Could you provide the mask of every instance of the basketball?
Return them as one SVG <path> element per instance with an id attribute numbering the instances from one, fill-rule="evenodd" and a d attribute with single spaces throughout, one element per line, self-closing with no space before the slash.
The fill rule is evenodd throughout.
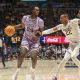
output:
<path id="1" fill-rule="evenodd" d="M 14 26 L 8 25 L 10 26 L 7 26 L 4 30 L 4 31 L 7 36 L 11 36 L 15 34 L 15 30 Z"/>

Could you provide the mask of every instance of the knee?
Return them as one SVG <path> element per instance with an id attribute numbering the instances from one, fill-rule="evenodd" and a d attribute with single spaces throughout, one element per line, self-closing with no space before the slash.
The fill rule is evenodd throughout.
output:
<path id="1" fill-rule="evenodd" d="M 23 58 L 23 56 L 24 58 L 27 52 L 27 50 L 25 49 L 20 49 L 20 53 L 19 56 Z"/>
<path id="2" fill-rule="evenodd" d="M 24 53 L 20 53 L 19 56 L 20 57 L 22 58 L 26 55 Z"/>
<path id="3" fill-rule="evenodd" d="M 31 53 L 31 59 L 36 59 L 38 54 L 38 51 L 34 50 L 35 51 L 31 51 L 30 55 Z"/>

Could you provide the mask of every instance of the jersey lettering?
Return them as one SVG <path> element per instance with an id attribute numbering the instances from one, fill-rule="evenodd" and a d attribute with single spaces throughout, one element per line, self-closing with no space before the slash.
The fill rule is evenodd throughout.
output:
<path id="1" fill-rule="evenodd" d="M 71 29 L 73 28 L 70 27 L 63 30 L 64 32 L 65 30 L 66 35 L 71 35 L 72 34 Z"/>

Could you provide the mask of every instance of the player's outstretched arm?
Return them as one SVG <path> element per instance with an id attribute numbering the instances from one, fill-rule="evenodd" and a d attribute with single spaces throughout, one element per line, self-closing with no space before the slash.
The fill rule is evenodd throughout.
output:
<path id="1" fill-rule="evenodd" d="M 25 25 L 22 23 L 19 24 L 14 26 L 16 30 L 17 29 L 21 29 L 25 28 Z"/>
<path id="2" fill-rule="evenodd" d="M 55 32 L 58 31 L 57 27 L 53 27 L 55 28 L 51 28 L 43 31 L 42 33 L 43 35 L 46 34 L 50 34 Z"/>

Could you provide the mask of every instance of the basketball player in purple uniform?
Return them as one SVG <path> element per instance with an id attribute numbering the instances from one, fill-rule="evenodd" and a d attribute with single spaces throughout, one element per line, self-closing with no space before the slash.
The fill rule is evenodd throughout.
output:
<path id="1" fill-rule="evenodd" d="M 22 23 L 15 26 L 16 29 L 22 28 L 26 28 L 25 29 L 22 40 L 21 44 L 20 55 L 18 57 L 17 69 L 13 76 L 12 75 L 12 80 L 17 80 L 17 76 L 21 68 L 22 62 L 23 64 L 23 60 L 25 56 L 25 54 L 26 56 L 29 51 L 30 51 L 30 52 L 32 63 L 31 71 L 34 73 L 35 68 L 37 61 L 37 56 L 39 52 L 38 49 L 39 43 L 39 39 L 42 34 L 43 29 L 44 25 L 44 21 L 39 17 L 38 17 L 40 9 L 39 11 L 39 7 L 35 6 L 32 6 L 31 9 L 31 15 L 23 16 L 22 21 Z"/>

